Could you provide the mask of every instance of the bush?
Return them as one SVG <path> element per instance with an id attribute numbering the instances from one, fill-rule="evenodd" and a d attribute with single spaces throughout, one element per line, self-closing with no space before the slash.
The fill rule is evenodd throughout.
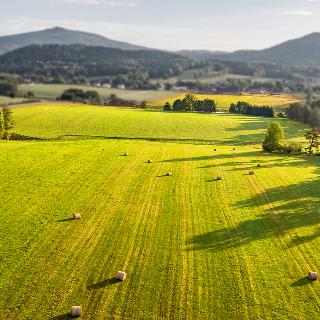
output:
<path id="1" fill-rule="evenodd" d="M 285 142 L 280 144 L 278 150 L 280 153 L 289 154 L 302 154 L 302 145 L 296 142 Z"/>

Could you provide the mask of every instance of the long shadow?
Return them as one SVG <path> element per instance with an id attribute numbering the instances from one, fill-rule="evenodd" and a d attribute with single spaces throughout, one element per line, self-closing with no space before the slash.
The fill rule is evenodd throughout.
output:
<path id="1" fill-rule="evenodd" d="M 294 287 L 299 287 L 307 285 L 311 283 L 312 283 L 312 280 L 311 282 L 307 276 L 305 277 L 304 277 L 294 282 L 289 286 Z"/>
<path id="2" fill-rule="evenodd" d="M 320 178 L 316 178 L 295 183 L 285 186 L 271 188 L 257 194 L 248 199 L 238 201 L 235 205 L 236 208 L 254 208 L 260 206 L 267 206 L 264 214 L 254 219 L 242 221 L 236 226 L 223 228 L 195 236 L 188 241 L 189 250 L 224 250 L 231 248 L 239 247 L 255 241 L 285 234 L 295 229 L 298 235 L 300 228 L 307 227 L 312 227 L 311 234 L 296 237 L 288 243 L 288 248 L 294 246 L 303 245 L 320 237 L 320 229 L 314 230 L 320 223 L 319 204 L 320 206 Z M 277 159 L 271 166 L 279 167 L 316 166 L 315 173 L 320 171 L 318 159 L 305 157 L 294 157 L 289 161 L 277 162 Z"/>
<path id="3" fill-rule="evenodd" d="M 109 278 L 111 279 L 104 280 L 100 282 L 93 284 L 87 287 L 88 290 L 91 290 L 103 288 L 114 285 L 121 282 L 116 279 L 117 278 Z"/>
<path id="4" fill-rule="evenodd" d="M 71 317 L 70 313 L 65 313 L 67 314 L 64 314 L 52 317 L 52 318 L 49 319 L 51 320 L 66 320 L 73 319 L 75 318 Z"/>
<path id="5" fill-rule="evenodd" d="M 56 222 L 60 223 L 65 222 L 71 221 L 75 219 L 72 218 L 64 218 L 66 219 L 57 220 Z"/>

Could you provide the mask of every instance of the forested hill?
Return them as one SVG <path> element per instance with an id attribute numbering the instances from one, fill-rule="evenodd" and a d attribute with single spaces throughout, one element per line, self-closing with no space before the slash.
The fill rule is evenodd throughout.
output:
<path id="1" fill-rule="evenodd" d="M 49 29 L 13 35 L 0 37 L 0 54 L 2 54 L 24 47 L 36 44 L 40 45 L 47 44 L 58 44 L 62 45 L 81 44 L 91 46 L 101 46 L 110 48 L 114 48 L 126 50 L 141 50 L 147 48 L 123 42 L 112 40 L 102 36 L 95 34 L 85 32 L 66 29 L 58 27 Z"/>
<path id="2" fill-rule="evenodd" d="M 231 53 L 200 51 L 196 50 L 192 51 L 182 51 L 179 53 L 187 57 L 199 60 L 216 59 L 220 59 L 232 61 L 247 62 L 263 62 L 280 64 L 285 65 L 309 65 L 318 66 L 320 63 L 320 33 L 313 33 L 303 37 L 285 42 L 267 49 L 259 50 L 242 50 Z"/>
<path id="3" fill-rule="evenodd" d="M 124 50 L 100 47 L 92 47 L 80 45 L 33 45 L 28 47 L 15 50 L 4 55 L 0 56 L 0 72 L 13 73 L 32 78 L 34 75 L 48 77 L 61 77 L 67 79 L 81 76 L 86 77 L 117 76 L 131 73 L 135 75 L 139 73 L 151 78 L 165 77 L 177 75 L 183 71 L 200 65 L 199 63 L 185 57 L 172 53 L 162 51 L 152 50 L 128 51 Z"/>

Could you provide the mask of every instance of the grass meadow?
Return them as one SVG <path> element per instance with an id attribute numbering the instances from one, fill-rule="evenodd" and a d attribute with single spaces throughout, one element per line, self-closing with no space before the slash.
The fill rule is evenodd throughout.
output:
<path id="1" fill-rule="evenodd" d="M 19 85 L 19 91 L 20 95 L 24 95 L 29 91 L 34 92 L 36 98 L 45 99 L 55 99 L 61 95 L 63 91 L 69 88 L 77 88 L 85 90 L 94 90 L 98 92 L 102 98 L 107 98 L 113 93 L 126 100 L 134 100 L 138 102 L 146 101 L 150 107 L 157 108 L 162 108 L 167 101 L 172 103 L 177 99 L 182 99 L 186 93 L 170 91 L 131 90 L 111 89 L 82 86 L 77 85 L 41 84 L 25 85 Z M 260 106 L 273 106 L 277 112 L 279 111 L 283 111 L 285 107 L 292 103 L 300 101 L 300 98 L 289 94 L 282 94 L 279 96 L 275 96 L 268 94 L 240 94 L 236 95 L 224 94 L 204 95 L 196 94 L 195 96 L 199 99 L 203 99 L 207 98 L 215 100 L 219 110 L 229 109 L 231 103 L 235 103 L 239 101 L 243 101 Z"/>
<path id="2" fill-rule="evenodd" d="M 319 282 L 309 282 L 305 276 L 311 270 L 320 271 L 319 161 L 318 157 L 288 156 L 262 153 L 260 146 L 264 131 L 271 120 L 263 118 L 226 115 L 182 114 L 130 109 L 74 106 L 48 104 L 14 109 L 17 133 L 49 140 L 0 142 L 0 193 L 0 319 L 43 319 L 60 320 L 69 319 L 70 305 L 82 305 L 84 319 L 317 319 L 320 311 Z M 282 119 L 289 138 L 302 142 L 304 127 Z M 113 279 L 119 269 L 127 272 L 127 280 L 121 284 Z M 69 219 L 74 212 L 82 213 L 82 220 L 76 221 Z M 171 177 L 164 176 L 166 172 L 173 172 Z M 256 175 L 247 174 L 253 169 Z M 221 175 L 222 181 L 214 180 Z"/>

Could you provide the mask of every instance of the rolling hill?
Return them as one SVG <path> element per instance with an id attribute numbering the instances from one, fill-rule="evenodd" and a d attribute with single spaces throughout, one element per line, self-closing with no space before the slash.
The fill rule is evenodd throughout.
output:
<path id="1" fill-rule="evenodd" d="M 208 51 L 197 50 L 193 51 L 180 51 L 179 53 L 187 57 L 199 60 L 216 59 L 220 59 L 232 61 L 247 62 L 264 62 L 288 65 L 320 65 L 320 33 L 313 33 L 303 37 L 285 42 L 267 49 L 259 50 L 242 50 L 231 53 Z"/>
<path id="2" fill-rule="evenodd" d="M 0 37 L 0 55 L 10 51 L 35 44 L 41 45 L 46 44 L 59 44 L 64 45 L 77 44 L 81 44 L 89 46 L 99 46 L 127 50 L 137 50 L 146 49 L 145 47 L 134 45 L 128 43 L 112 40 L 99 35 L 80 31 L 76 31 L 58 27 L 39 31 L 20 34 Z"/>
<path id="3" fill-rule="evenodd" d="M 24 76 L 40 75 L 47 77 L 55 77 L 60 76 L 66 79 L 76 76 L 94 77 L 105 76 L 117 76 L 123 74 L 142 72 L 146 72 L 151 78 L 156 77 L 160 77 L 178 74 L 182 71 L 193 67 L 196 63 L 192 60 L 178 54 L 156 50 L 124 50 L 112 48 L 88 46 L 77 44 L 75 45 L 33 45 L 15 50 L 0 56 L 0 71 L 8 73 L 13 73 Z"/>

